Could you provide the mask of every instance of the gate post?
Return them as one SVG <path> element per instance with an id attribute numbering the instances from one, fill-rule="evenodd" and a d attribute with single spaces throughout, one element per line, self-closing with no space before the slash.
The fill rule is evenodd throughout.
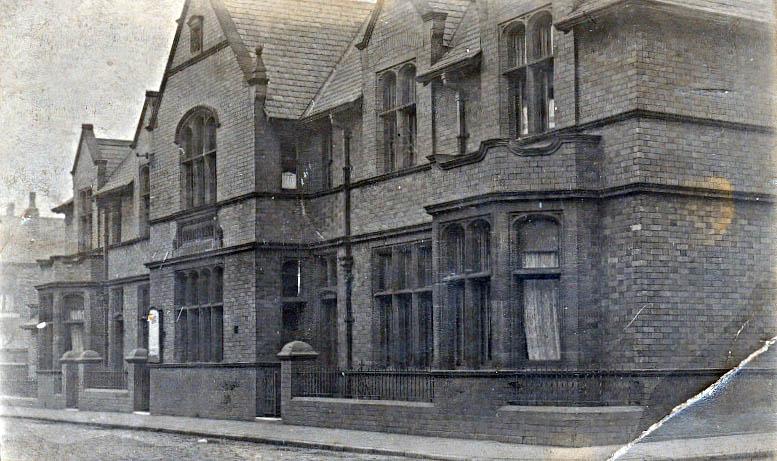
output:
<path id="1" fill-rule="evenodd" d="M 78 353 L 73 351 L 66 351 L 60 359 L 61 368 L 62 372 L 61 376 L 62 382 L 62 393 L 66 408 L 78 408 L 79 377 L 77 361 L 78 359 Z"/>
<path id="2" fill-rule="evenodd" d="M 295 362 L 301 362 L 315 360 L 319 354 L 307 343 L 300 341 L 293 341 L 286 344 L 277 355 L 281 363 L 281 418 L 286 414 L 292 399 L 292 384 L 293 374 L 300 364 L 295 365 Z"/>
<path id="3" fill-rule="evenodd" d="M 132 350 L 125 360 L 128 364 L 127 385 L 133 407 L 133 411 L 149 411 L 149 401 L 150 385 L 147 366 L 148 356 L 148 351 L 144 348 L 137 348 Z"/>

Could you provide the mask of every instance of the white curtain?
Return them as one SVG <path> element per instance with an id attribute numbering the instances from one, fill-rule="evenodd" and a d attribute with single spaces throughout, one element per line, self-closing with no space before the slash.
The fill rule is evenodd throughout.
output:
<path id="1" fill-rule="evenodd" d="M 527 347 L 529 360 L 560 360 L 560 340 L 558 320 L 558 280 L 548 279 L 538 279 L 536 280 L 525 280 L 523 293 L 524 299 L 524 318 L 527 342 Z"/>

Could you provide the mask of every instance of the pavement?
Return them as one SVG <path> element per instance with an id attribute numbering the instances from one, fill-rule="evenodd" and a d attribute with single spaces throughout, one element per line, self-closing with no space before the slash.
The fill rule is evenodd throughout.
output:
<path id="1" fill-rule="evenodd" d="M 27 420 L 55 422 L 95 426 L 105 428 L 187 435 L 203 438 L 258 443 L 279 446 L 420 459 L 453 460 L 509 459 L 514 460 L 606 460 L 621 446 L 604 446 L 580 448 L 570 448 L 512 444 L 490 441 L 440 438 L 373 432 L 285 425 L 278 420 L 258 419 L 254 421 L 236 421 L 140 414 L 43 409 L 5 406 L 0 408 L 0 417 L 9 425 L 15 417 Z M 619 459 L 777 459 L 777 453 L 774 449 L 777 433 L 767 432 L 666 440 L 642 441 Z"/>

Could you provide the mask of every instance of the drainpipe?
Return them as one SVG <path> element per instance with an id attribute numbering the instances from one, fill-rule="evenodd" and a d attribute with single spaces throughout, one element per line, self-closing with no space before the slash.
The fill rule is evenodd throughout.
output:
<path id="1" fill-rule="evenodd" d="M 443 86 L 451 89 L 456 92 L 455 97 L 457 112 L 457 135 L 459 154 L 466 154 L 466 146 L 468 135 L 466 125 L 466 114 L 464 92 L 462 85 L 458 82 L 453 81 L 453 80 L 447 71 L 441 75 Z"/>
<path id="2" fill-rule="evenodd" d="M 344 205 L 345 209 L 344 216 L 344 242 L 345 256 L 343 262 L 343 267 L 345 274 L 346 342 L 346 353 L 347 369 L 352 369 L 353 365 L 353 325 L 354 321 L 352 303 L 353 267 L 352 245 L 351 238 L 351 162 L 350 158 L 351 144 L 351 134 L 350 129 L 344 127 L 344 160 L 343 175 Z"/>

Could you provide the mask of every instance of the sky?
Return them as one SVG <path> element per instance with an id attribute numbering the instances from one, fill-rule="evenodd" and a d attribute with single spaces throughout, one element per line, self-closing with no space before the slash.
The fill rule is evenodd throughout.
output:
<path id="1" fill-rule="evenodd" d="M 72 196 L 71 170 L 83 122 L 93 124 L 98 138 L 132 139 L 138 121 L 146 90 L 158 90 L 184 0 L 0 0 L 0 97 L 0 195 L 1 213 L 8 202 L 15 201 L 17 214 L 26 208 L 28 191 L 37 191 L 39 209 L 43 215 L 54 215 L 49 210 Z"/>

